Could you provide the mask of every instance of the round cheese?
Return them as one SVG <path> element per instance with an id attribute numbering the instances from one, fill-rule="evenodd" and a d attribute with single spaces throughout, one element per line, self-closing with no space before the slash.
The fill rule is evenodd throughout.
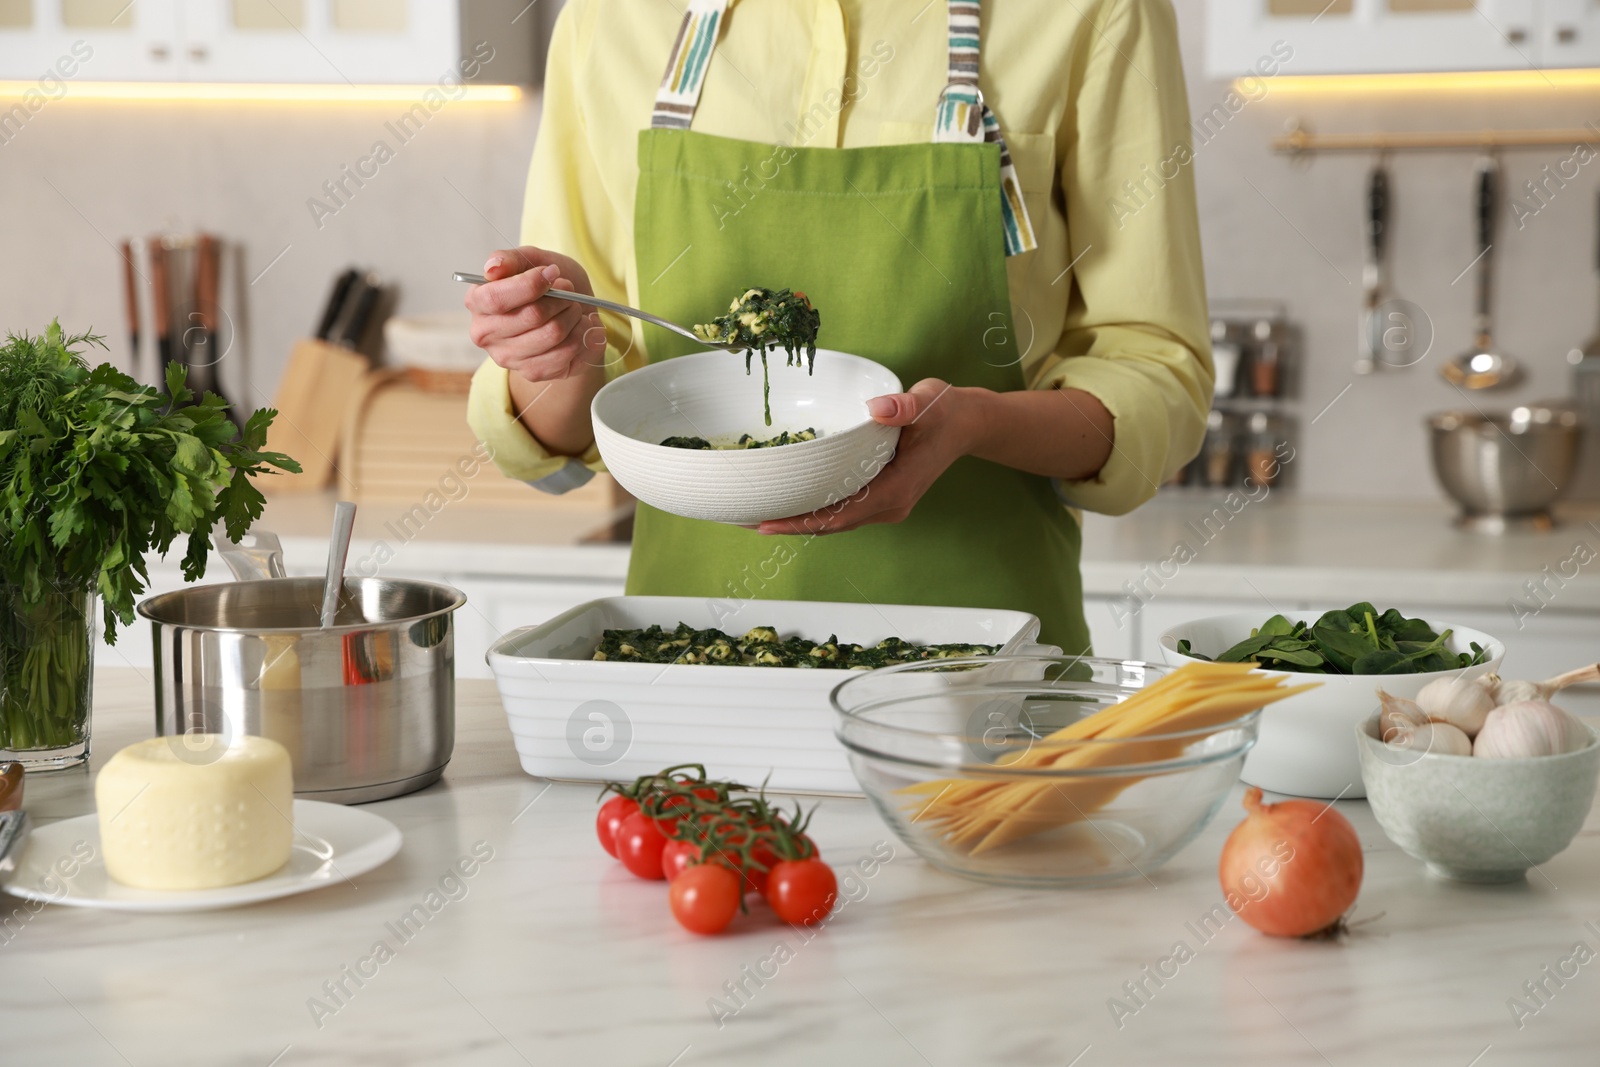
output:
<path id="1" fill-rule="evenodd" d="M 289 752 L 277 741 L 249 735 L 229 740 L 216 733 L 152 738 L 118 751 L 100 772 L 95 788 L 102 852 L 108 874 L 116 881 L 133 887 L 168 890 L 216 888 L 255 880 L 276 871 L 289 859 L 293 837 L 293 782 Z"/>

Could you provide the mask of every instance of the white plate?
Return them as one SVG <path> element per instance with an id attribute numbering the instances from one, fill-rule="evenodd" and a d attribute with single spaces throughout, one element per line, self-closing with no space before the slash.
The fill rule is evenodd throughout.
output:
<path id="1" fill-rule="evenodd" d="M 71 906 L 137 912 L 186 912 L 234 907 L 306 892 L 352 879 L 385 863 L 401 849 L 402 833 L 392 822 L 371 812 L 336 804 L 298 799 L 294 801 L 295 840 L 290 859 L 279 871 L 254 881 L 216 889 L 167 891 L 133 888 L 113 881 L 106 872 L 100 845 L 97 815 L 86 815 L 34 828 L 16 869 L 0 887 L 24 899 Z M 76 863 L 76 873 L 62 878 L 54 868 L 63 861 L 72 866 L 86 843 L 94 851 L 91 860 Z"/>

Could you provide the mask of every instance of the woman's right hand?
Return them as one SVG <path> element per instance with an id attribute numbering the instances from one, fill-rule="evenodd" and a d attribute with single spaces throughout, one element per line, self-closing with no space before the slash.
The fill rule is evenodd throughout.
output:
<path id="1" fill-rule="evenodd" d="M 580 375 L 584 370 L 603 365 L 606 337 L 598 315 L 584 306 L 545 295 L 553 288 L 593 295 L 588 275 L 575 259 L 531 246 L 493 252 L 483 268 L 487 283 L 471 287 L 463 302 L 472 315 L 470 334 L 474 344 L 488 352 L 496 364 L 528 382 L 553 382 Z"/>

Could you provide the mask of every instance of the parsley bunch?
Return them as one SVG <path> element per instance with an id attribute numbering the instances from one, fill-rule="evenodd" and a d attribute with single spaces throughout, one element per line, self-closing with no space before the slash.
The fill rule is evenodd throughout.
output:
<path id="1" fill-rule="evenodd" d="M 65 336 L 56 322 L 41 336 L 9 335 L 0 349 L 0 581 L 24 612 L 55 595 L 93 589 L 103 598 L 106 641 L 114 642 L 118 622 L 132 624 L 135 598 L 149 581 L 143 557 L 151 549 L 164 554 L 179 536 L 188 537 L 182 568 L 190 582 L 204 575 L 212 526 L 221 520 L 230 538 L 238 539 L 261 513 L 265 500 L 250 479 L 273 468 L 298 473 L 299 465 L 287 456 L 262 450 L 275 410 L 257 409 L 239 429 L 227 416 L 225 400 L 208 392 L 199 402 L 185 386 L 186 368 L 177 362 L 167 366 L 167 393 L 142 385 L 108 363 L 90 369 L 80 352 L 85 345 L 102 345 L 96 335 Z"/>

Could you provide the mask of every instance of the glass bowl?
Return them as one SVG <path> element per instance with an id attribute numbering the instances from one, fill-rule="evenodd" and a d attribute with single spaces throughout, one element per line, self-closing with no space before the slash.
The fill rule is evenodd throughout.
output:
<path id="1" fill-rule="evenodd" d="M 898 837 L 935 867 L 982 881 L 1026 887 L 1063 887 L 1108 883 L 1147 875 L 1192 840 L 1221 807 L 1256 737 L 1260 711 L 1205 729 L 1113 740 L 1051 741 L 1047 735 L 1128 697 L 1173 669 L 1141 662 L 1046 656 L 1017 656 L 931 661 L 872 671 L 846 680 L 831 693 L 839 737 L 862 789 Z"/>

